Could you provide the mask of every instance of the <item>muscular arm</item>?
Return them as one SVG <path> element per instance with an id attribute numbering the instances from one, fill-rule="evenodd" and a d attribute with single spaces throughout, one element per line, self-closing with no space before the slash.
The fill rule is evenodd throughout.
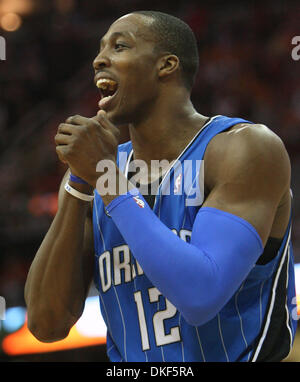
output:
<path id="1" fill-rule="evenodd" d="M 68 171 L 60 186 L 58 211 L 34 259 L 29 271 L 25 287 L 25 299 L 28 310 L 28 326 L 31 332 L 40 340 L 44 342 L 50 342 L 59 340 L 67 336 L 70 329 L 82 314 L 85 300 L 92 277 L 93 249 L 93 239 L 91 217 L 91 207 L 88 203 L 75 198 L 64 191 L 63 187 L 68 177 Z"/>
<path id="2" fill-rule="evenodd" d="M 223 136 L 212 142 L 205 158 L 206 170 L 213 171 L 207 175 L 210 191 L 204 206 L 199 210 L 193 226 L 191 242 L 187 243 L 180 239 L 162 223 L 148 206 L 140 208 L 130 194 L 121 196 L 110 202 L 107 206 L 108 211 L 147 276 L 166 298 L 173 303 L 191 325 L 202 325 L 217 314 L 236 291 L 253 267 L 262 252 L 272 226 L 277 207 L 289 184 L 289 161 L 283 145 L 277 137 L 263 127 L 245 126 L 244 130 Z M 130 215 L 130 224 L 127 223 Z"/>
<path id="3" fill-rule="evenodd" d="M 205 185 L 210 191 L 202 207 L 213 207 L 238 216 L 244 219 L 254 226 L 265 245 L 270 233 L 278 207 L 285 194 L 289 194 L 291 169 L 288 155 L 281 139 L 265 126 L 260 125 L 239 124 L 230 131 L 217 135 L 209 144 L 204 158 L 205 166 Z M 286 212 L 277 230 L 279 235 L 285 231 L 289 218 L 289 211 Z"/>

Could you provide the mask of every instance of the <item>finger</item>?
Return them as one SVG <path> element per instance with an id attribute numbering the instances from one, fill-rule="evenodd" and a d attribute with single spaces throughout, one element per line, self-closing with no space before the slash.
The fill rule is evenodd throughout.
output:
<path id="1" fill-rule="evenodd" d="M 59 125 L 58 129 L 58 133 L 62 134 L 71 135 L 75 133 L 78 128 L 79 127 L 74 125 L 63 123 Z"/>
<path id="2" fill-rule="evenodd" d="M 120 131 L 119 130 L 115 125 L 110 122 L 105 111 L 104 110 L 100 110 L 94 118 L 100 123 L 103 128 L 112 132 L 115 136 L 119 136 L 120 135 Z"/>
<path id="3" fill-rule="evenodd" d="M 68 124 L 79 125 L 83 125 L 88 123 L 89 120 L 90 119 L 79 115 L 75 115 L 70 117 L 66 120 L 67 125 Z"/>
<path id="4" fill-rule="evenodd" d="M 63 134 L 59 133 L 57 134 L 56 134 L 54 138 L 56 145 L 66 145 L 70 144 L 72 139 L 71 135 Z"/>
<path id="5" fill-rule="evenodd" d="M 90 118 L 90 122 L 89 125 L 92 125 L 97 126 L 98 130 L 100 131 L 101 135 L 108 136 L 112 135 L 111 134 L 110 130 L 105 126 L 98 121 L 98 117 L 97 116 L 93 116 L 95 117 Z"/>

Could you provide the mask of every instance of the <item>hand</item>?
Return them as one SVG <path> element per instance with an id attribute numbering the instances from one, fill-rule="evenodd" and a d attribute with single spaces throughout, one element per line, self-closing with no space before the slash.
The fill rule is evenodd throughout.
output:
<path id="1" fill-rule="evenodd" d="M 77 115 L 68 118 L 65 123 L 60 124 L 57 133 L 55 137 L 56 149 L 59 158 L 63 163 L 67 163 L 72 173 L 88 182 L 91 186 L 95 188 L 97 180 L 100 174 L 96 172 L 97 163 L 102 160 L 110 160 L 116 163 L 117 150 L 119 141 L 119 130 L 107 119 L 105 111 L 101 110 L 94 118 L 88 118 Z"/>

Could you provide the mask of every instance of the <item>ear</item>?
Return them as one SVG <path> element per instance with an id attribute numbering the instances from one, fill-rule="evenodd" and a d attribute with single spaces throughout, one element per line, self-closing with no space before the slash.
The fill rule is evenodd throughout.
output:
<path id="1" fill-rule="evenodd" d="M 179 67 L 179 58 L 175 55 L 166 55 L 162 57 L 161 57 L 158 62 L 158 74 L 159 78 L 163 78 L 168 76 L 176 72 L 176 71 Z"/>

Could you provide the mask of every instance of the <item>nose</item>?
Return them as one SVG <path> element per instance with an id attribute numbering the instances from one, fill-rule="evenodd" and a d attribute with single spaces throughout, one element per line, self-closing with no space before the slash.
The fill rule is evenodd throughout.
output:
<path id="1" fill-rule="evenodd" d="M 104 56 L 102 52 L 97 55 L 98 56 L 94 59 L 93 63 L 93 67 L 95 71 L 101 70 L 102 69 L 110 65 L 110 61 L 109 60 L 106 56 Z"/>

